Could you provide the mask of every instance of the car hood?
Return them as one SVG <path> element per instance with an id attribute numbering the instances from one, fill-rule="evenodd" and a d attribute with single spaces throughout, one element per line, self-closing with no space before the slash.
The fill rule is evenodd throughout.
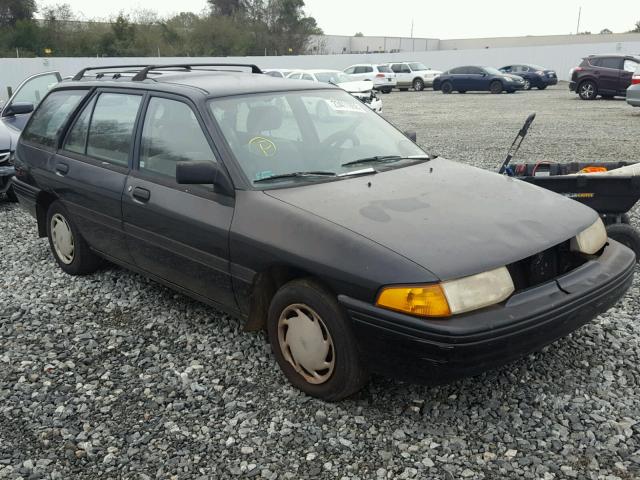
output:
<path id="1" fill-rule="evenodd" d="M 362 93 L 371 91 L 373 88 L 373 82 L 369 81 L 352 81 L 348 82 L 343 82 L 338 85 L 340 88 L 350 93 Z"/>
<path id="2" fill-rule="evenodd" d="M 2 117 L 0 120 L 0 151 L 5 150 L 14 150 L 21 131 L 16 125 L 16 119 L 13 117 Z"/>
<path id="3" fill-rule="evenodd" d="M 265 191 L 266 194 L 339 225 L 390 249 L 430 271 L 441 280 L 458 278 L 512 263 L 547 249 L 571 238 L 597 220 L 596 212 L 570 199 L 519 180 L 439 158 L 425 163 L 371 175 L 298 187 Z"/>
<path id="4" fill-rule="evenodd" d="M 502 76 L 510 78 L 515 81 L 520 82 L 524 81 L 523 80 L 523 78 L 521 76 L 513 74 L 502 74 Z"/>

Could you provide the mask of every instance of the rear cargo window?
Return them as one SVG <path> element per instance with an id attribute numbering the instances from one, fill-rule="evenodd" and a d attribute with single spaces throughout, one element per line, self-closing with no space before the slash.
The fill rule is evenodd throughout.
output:
<path id="1" fill-rule="evenodd" d="M 23 140 L 51 148 L 55 148 L 57 142 L 58 136 L 72 113 L 86 94 L 87 90 L 60 90 L 50 93 L 36 110 L 22 135 Z"/>

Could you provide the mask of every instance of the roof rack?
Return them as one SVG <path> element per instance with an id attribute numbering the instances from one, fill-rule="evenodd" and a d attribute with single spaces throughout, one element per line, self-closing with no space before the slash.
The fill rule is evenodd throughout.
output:
<path id="1" fill-rule="evenodd" d="M 253 64 L 227 63 L 192 63 L 188 64 L 176 64 L 154 65 L 146 66 L 135 75 L 132 79 L 132 81 L 142 81 L 148 78 L 149 71 L 155 70 L 175 68 L 181 68 L 190 71 L 195 67 L 237 67 L 250 68 L 252 74 L 263 74 L 262 70 L 257 65 Z"/>
<path id="2" fill-rule="evenodd" d="M 82 79 L 86 72 L 90 71 L 105 70 L 115 69 L 134 68 L 140 68 L 140 69 L 144 68 L 149 67 L 149 64 L 129 64 L 127 65 L 111 65 L 92 67 L 88 67 L 81 70 L 72 78 L 73 81 L 77 81 Z"/>

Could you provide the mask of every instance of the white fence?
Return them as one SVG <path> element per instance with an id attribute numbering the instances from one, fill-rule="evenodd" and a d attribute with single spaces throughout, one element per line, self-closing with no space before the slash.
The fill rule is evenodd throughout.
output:
<path id="1" fill-rule="evenodd" d="M 70 76 L 86 66 L 125 64 L 174 63 L 195 62 L 227 62 L 254 63 L 263 68 L 320 68 L 343 69 L 355 63 L 366 62 L 386 62 L 404 60 L 419 61 L 434 69 L 444 70 L 461 65 L 489 65 L 498 67 L 513 63 L 524 63 L 539 64 L 557 71 L 560 80 L 568 80 L 570 69 L 578 64 L 581 58 L 589 54 L 612 53 L 640 54 L 640 41 L 562 45 L 456 50 L 442 50 L 407 53 L 387 54 L 365 54 L 241 57 L 171 58 L 167 57 L 121 58 L 38 58 L 21 59 L 0 58 L 0 99 L 6 99 L 8 86 L 15 88 L 28 76 L 40 72 L 54 70 L 60 71 L 63 76 Z"/>

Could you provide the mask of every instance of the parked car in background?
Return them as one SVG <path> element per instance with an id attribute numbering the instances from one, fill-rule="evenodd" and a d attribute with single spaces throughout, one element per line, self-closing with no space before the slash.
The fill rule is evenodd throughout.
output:
<path id="1" fill-rule="evenodd" d="M 464 66 L 451 69 L 436 78 L 433 86 L 434 90 L 439 90 L 445 94 L 449 94 L 456 90 L 460 93 L 465 93 L 469 91 L 489 91 L 494 94 L 499 94 L 505 91 L 509 93 L 524 89 L 525 83 L 522 77 L 504 73 L 493 67 L 469 66 Z"/>
<path id="2" fill-rule="evenodd" d="M 635 107 L 640 107 L 640 67 L 639 65 L 632 78 L 632 85 L 627 89 L 626 98 L 627 103 Z"/>
<path id="3" fill-rule="evenodd" d="M 33 110 L 48 92 L 50 88 L 59 82 L 62 78 L 58 72 L 46 72 L 31 76 L 22 82 L 15 91 L 9 100 L 3 105 L 0 115 L 0 194 L 5 194 L 10 201 L 15 201 L 16 197 L 11 184 L 11 180 L 14 174 L 13 155 L 18 138 Z"/>
<path id="4" fill-rule="evenodd" d="M 341 71 L 335 70 L 301 70 L 292 72 L 286 77 L 290 79 L 305 80 L 336 85 L 349 93 L 361 101 L 374 111 L 378 113 L 382 113 L 382 100 L 377 96 L 373 87 L 373 83 L 369 81 L 353 80 Z"/>
<path id="5" fill-rule="evenodd" d="M 572 69 L 569 90 L 577 93 L 582 100 L 593 100 L 600 96 L 604 98 L 612 98 L 616 96 L 625 96 L 634 74 L 640 65 L 640 56 L 626 55 L 592 55 L 584 58 L 578 67 Z"/>
<path id="6" fill-rule="evenodd" d="M 374 64 L 359 64 L 357 65 L 353 65 L 344 70 L 345 74 L 350 76 L 354 80 L 372 81 L 375 89 L 380 91 L 386 94 L 391 92 L 393 88 L 397 86 L 396 74 L 392 71 L 388 65 Z"/>
<path id="7" fill-rule="evenodd" d="M 202 63 L 180 70 L 149 66 L 135 73 L 128 66 L 119 76 L 83 72 L 54 88 L 33 114 L 16 148 L 16 191 L 22 207 L 36 218 L 37 234 L 48 239 L 53 259 L 66 274 L 83 275 L 99 269 L 101 257 L 244 319 L 246 330 L 265 330 L 276 361 L 291 384 L 310 395 L 334 402 L 362 389 L 372 372 L 416 381 L 445 382 L 510 362 L 569 334 L 615 304 L 632 283 L 636 257 L 631 250 L 608 237 L 598 213 L 580 203 L 522 181 L 429 155 L 409 138 L 344 91 L 326 83 L 290 81 L 263 76 L 253 64 L 250 72 L 208 70 Z M 321 119 L 314 114 L 316 103 L 331 104 L 328 117 Z"/>
<path id="8" fill-rule="evenodd" d="M 395 62 L 388 65 L 396 75 L 397 85 L 401 91 L 405 91 L 412 87 L 416 91 L 421 91 L 426 87 L 431 87 L 435 78 L 443 72 L 431 69 L 419 62 Z"/>
<path id="9" fill-rule="evenodd" d="M 508 74 L 513 74 L 522 77 L 524 80 L 524 89 L 529 90 L 532 88 L 538 88 L 539 90 L 543 90 L 550 86 L 555 85 L 559 82 L 555 71 L 537 65 L 521 64 L 505 66 L 499 69 L 502 72 Z"/>
<path id="10" fill-rule="evenodd" d="M 292 71 L 292 69 L 265 69 L 264 68 L 263 73 L 270 76 L 278 78 L 286 78 Z"/>

